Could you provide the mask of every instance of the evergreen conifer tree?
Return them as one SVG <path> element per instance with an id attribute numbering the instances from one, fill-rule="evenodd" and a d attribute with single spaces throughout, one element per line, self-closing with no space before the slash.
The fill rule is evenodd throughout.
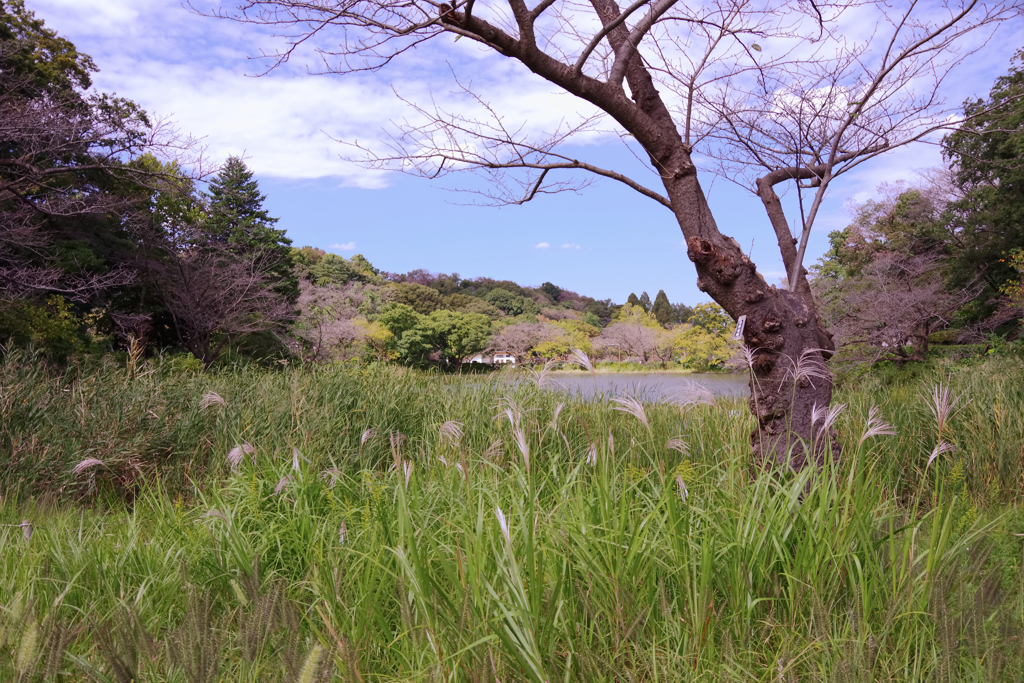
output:
<path id="1" fill-rule="evenodd" d="M 206 220 L 206 230 L 211 239 L 229 244 L 235 253 L 250 254 L 258 251 L 264 253 L 266 265 L 265 272 L 276 281 L 273 290 L 287 297 L 291 303 L 298 299 L 298 284 L 290 249 L 291 241 L 283 231 L 274 227 L 278 220 L 270 216 L 263 206 L 266 196 L 260 193 L 258 183 L 253 177 L 253 173 L 240 157 L 229 157 L 220 173 L 210 182 L 208 200 L 208 214 Z"/>
<path id="2" fill-rule="evenodd" d="M 648 294 L 645 290 L 639 297 L 639 302 L 641 306 L 643 306 L 644 310 L 651 313 L 652 307 L 652 303 Z"/>
<path id="3" fill-rule="evenodd" d="M 674 312 L 670 303 L 664 290 L 659 290 L 653 303 L 651 310 L 660 325 L 664 325 L 672 321 L 674 316 Z"/>
<path id="4" fill-rule="evenodd" d="M 637 306 L 641 306 L 640 300 L 638 298 L 635 293 L 631 293 L 627 299 L 627 304 Z"/>

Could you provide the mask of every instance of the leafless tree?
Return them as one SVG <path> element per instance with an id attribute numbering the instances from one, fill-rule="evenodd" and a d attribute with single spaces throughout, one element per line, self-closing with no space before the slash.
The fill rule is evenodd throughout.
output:
<path id="1" fill-rule="evenodd" d="M 619 350 L 628 356 L 636 357 L 642 363 L 647 363 L 651 354 L 656 350 L 658 339 L 658 329 L 641 325 L 637 323 L 619 322 L 608 326 L 595 341 L 597 347 L 603 350 L 611 349 Z"/>
<path id="2" fill-rule="evenodd" d="M 530 351 L 540 343 L 558 338 L 564 332 L 555 325 L 540 323 L 519 323 L 505 327 L 493 336 L 488 346 L 488 350 L 495 352 L 502 352 L 509 353 L 516 357 L 517 362 L 523 362 Z"/>
<path id="3" fill-rule="evenodd" d="M 948 0 L 941 2 L 862 0 L 711 0 L 699 4 L 668 0 L 638 0 L 622 10 L 614 0 L 539 0 L 532 7 L 522 0 L 477 5 L 474 0 L 319 0 L 243 0 L 220 16 L 272 27 L 287 42 L 272 58 L 271 68 L 291 58 L 302 45 L 318 45 L 326 72 L 345 73 L 379 69 L 416 51 L 421 63 L 426 41 L 445 35 L 467 39 L 519 64 L 582 102 L 579 120 L 557 123 L 537 134 L 456 77 L 464 102 L 456 112 L 434 103 L 412 103 L 413 118 L 397 125 L 390 150 L 367 150 L 372 165 L 434 177 L 474 169 L 492 181 L 491 200 L 516 203 L 586 184 L 586 174 L 615 180 L 671 210 L 681 228 L 698 275 L 698 285 L 735 318 L 746 315 L 745 342 L 754 354 L 751 407 L 759 421 L 751 440 L 756 458 L 800 467 L 807 460 L 804 443 L 812 443 L 813 408 L 831 403 L 831 384 L 794 379 L 790 367 L 810 352 L 824 362 L 834 345 L 819 319 L 802 263 L 809 233 L 827 190 L 840 175 L 880 154 L 928 135 L 949 121 L 942 88 L 950 73 L 999 23 L 1019 15 L 1014 0 Z M 762 199 L 790 279 L 786 291 L 768 285 L 736 241 L 720 232 L 696 175 L 701 159 L 711 159 L 704 169 L 729 174 Z M 564 146 L 581 134 L 610 132 L 617 134 L 653 172 L 648 181 L 580 158 Z M 775 188 L 784 183 L 795 184 L 801 209 L 795 238 Z M 435 62 L 457 54 L 435 41 Z"/>
<path id="4" fill-rule="evenodd" d="M 58 265 L 51 248 L 57 233 L 80 238 L 91 220 L 120 220 L 148 198 L 145 186 L 173 182 L 165 174 L 130 163 L 146 153 L 195 163 L 195 170 L 202 176 L 202 156 L 193 139 L 179 135 L 165 120 L 151 120 L 131 102 L 100 95 L 88 97 L 77 91 L 46 89 L 12 71 L 0 69 L 0 140 L 4 140 L 0 161 L 0 301 L 43 293 L 58 293 L 72 299 L 85 299 L 104 289 L 126 284 L 136 276 L 133 270 L 122 263 L 101 274 L 81 270 L 76 272 Z M 17 44 L 0 43 L 0 63 L 4 63 Z"/>
<path id="5" fill-rule="evenodd" d="M 162 258 L 150 264 L 149 272 L 185 346 L 208 367 L 216 360 L 227 344 L 247 334 L 278 331 L 294 317 L 294 310 L 283 296 L 273 291 L 273 282 L 267 274 L 266 253 L 260 252 L 240 255 L 232 252 L 227 245 L 194 241 L 176 244 L 168 239 L 163 248 Z"/>
<path id="6" fill-rule="evenodd" d="M 894 252 L 880 252 L 865 267 L 860 275 L 848 282 L 837 293 L 840 299 L 834 309 L 840 312 L 832 326 L 841 345 L 870 353 L 874 359 L 890 356 L 903 360 L 923 360 L 928 352 L 928 338 L 932 332 L 949 324 L 953 313 L 977 296 L 981 287 L 971 286 L 955 291 L 948 290 L 942 274 L 944 258 L 936 254 L 905 255 Z"/>

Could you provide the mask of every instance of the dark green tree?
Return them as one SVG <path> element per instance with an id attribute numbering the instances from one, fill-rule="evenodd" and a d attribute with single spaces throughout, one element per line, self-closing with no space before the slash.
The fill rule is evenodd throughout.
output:
<path id="1" fill-rule="evenodd" d="M 550 299 L 553 303 L 557 302 L 559 296 L 563 290 L 550 282 L 544 282 L 541 286 L 536 289 L 542 293 Z"/>
<path id="2" fill-rule="evenodd" d="M 408 282 L 404 282 L 391 285 L 390 301 L 407 305 L 421 315 L 427 315 L 444 306 L 444 299 L 435 289 L 426 286 Z"/>
<path id="3" fill-rule="evenodd" d="M 78 52 L 74 44 L 44 26 L 44 22 L 26 9 L 23 0 L 0 0 L 0 68 L 7 75 L 20 82 L 22 93 L 41 89 L 51 93 L 63 93 L 81 101 L 83 91 L 91 86 L 91 73 L 98 70 L 90 57 Z"/>
<path id="4" fill-rule="evenodd" d="M 211 239 L 230 245 L 232 251 L 242 254 L 260 253 L 265 264 L 265 272 L 276 281 L 274 290 L 293 302 L 298 298 L 298 279 L 296 275 L 290 248 L 291 242 L 283 230 L 275 229 L 278 218 L 272 218 L 263 206 L 266 196 L 261 193 L 252 172 L 239 157 L 229 157 L 221 171 L 210 183 L 209 187 L 206 229 Z"/>
<path id="5" fill-rule="evenodd" d="M 631 292 L 628 298 L 626 303 L 631 305 L 638 306 L 642 306 L 639 298 L 635 294 Z"/>
<path id="6" fill-rule="evenodd" d="M 646 312 L 651 312 L 652 304 L 651 300 L 647 292 L 643 291 L 639 298 L 639 304 L 643 307 Z"/>
<path id="7" fill-rule="evenodd" d="M 673 322 L 674 312 L 670 303 L 663 289 L 658 291 L 652 306 L 651 311 L 659 323 L 663 326 L 670 322 Z"/>
<path id="8" fill-rule="evenodd" d="M 955 235 L 956 258 L 951 261 L 952 284 L 961 285 L 981 275 L 988 287 L 978 302 L 985 302 L 993 298 L 1003 284 L 1015 276 L 1008 257 L 1013 249 L 1024 247 L 1024 68 L 1024 49 L 1016 54 L 1008 73 L 997 80 L 987 98 L 965 103 L 964 114 L 967 119 L 959 130 L 946 137 L 943 142 L 943 153 L 953 166 L 956 183 L 964 193 L 963 199 L 949 204 L 946 214 Z M 975 312 L 975 318 L 987 315 L 990 308 L 982 303 Z"/>

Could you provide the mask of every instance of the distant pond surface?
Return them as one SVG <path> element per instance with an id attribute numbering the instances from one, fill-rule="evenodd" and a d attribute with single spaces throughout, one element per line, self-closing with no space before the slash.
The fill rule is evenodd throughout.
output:
<path id="1" fill-rule="evenodd" d="M 667 401 L 680 400 L 706 390 L 717 396 L 736 397 L 747 397 L 749 393 L 748 375 L 716 373 L 688 373 L 653 372 L 649 373 L 618 373 L 596 374 L 596 392 L 610 397 L 621 396 L 634 396 L 647 401 Z M 588 372 L 551 372 L 543 385 L 546 390 L 562 391 L 588 398 L 595 396 L 595 380 Z"/>

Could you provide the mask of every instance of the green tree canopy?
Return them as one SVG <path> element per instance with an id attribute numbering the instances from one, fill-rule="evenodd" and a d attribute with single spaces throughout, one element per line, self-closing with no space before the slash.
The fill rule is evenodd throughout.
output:
<path id="1" fill-rule="evenodd" d="M 956 258 L 952 262 L 953 284 L 961 284 L 981 275 L 988 284 L 988 293 L 992 294 L 1016 275 L 1007 257 L 1014 249 L 1024 247 L 1024 68 L 1024 50 L 1017 53 L 1007 74 L 997 79 L 987 99 L 965 102 L 964 113 L 967 118 L 961 128 L 943 139 L 943 153 L 953 166 L 956 183 L 964 194 L 963 199 L 949 204 L 946 214 L 956 237 Z"/>
<path id="2" fill-rule="evenodd" d="M 487 302 L 511 316 L 525 315 L 536 315 L 540 309 L 536 302 L 504 289 L 497 288 L 489 291 L 483 298 Z"/>
<path id="3" fill-rule="evenodd" d="M 659 290 L 652 305 L 651 311 L 661 326 L 665 326 L 668 322 L 674 322 L 674 311 L 664 290 Z"/>
<path id="4" fill-rule="evenodd" d="M 413 283 L 404 282 L 391 285 L 391 301 L 407 305 L 420 314 L 427 315 L 443 307 L 445 302 L 442 296 L 433 288 Z"/>
<path id="5" fill-rule="evenodd" d="M 298 284 L 290 249 L 291 241 L 283 230 L 275 229 L 278 218 L 272 218 L 263 206 L 266 196 L 261 193 L 252 172 L 240 157 L 229 157 L 221 170 L 210 183 L 207 206 L 206 230 L 212 239 L 229 244 L 234 252 L 247 254 L 258 253 L 262 255 L 263 271 L 278 281 L 274 289 L 292 301 L 298 298 Z"/>
<path id="6" fill-rule="evenodd" d="M 74 44 L 45 26 L 43 21 L 26 8 L 23 0 L 6 0 L 0 4 L 0 69 L 17 79 L 23 79 L 27 86 L 53 93 L 57 92 L 80 99 L 80 92 L 91 87 L 91 73 L 98 71 L 91 57 L 78 52 Z"/>

